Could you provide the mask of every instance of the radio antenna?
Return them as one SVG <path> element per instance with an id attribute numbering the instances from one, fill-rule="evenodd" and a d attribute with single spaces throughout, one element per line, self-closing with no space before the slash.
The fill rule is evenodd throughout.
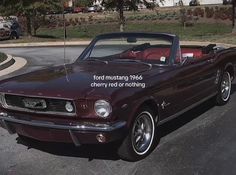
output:
<path id="1" fill-rule="evenodd" d="M 63 57 L 64 61 L 64 68 L 66 75 L 66 79 L 68 83 L 69 81 L 68 74 L 66 66 L 66 37 L 67 39 L 66 25 L 65 14 L 63 10 L 63 20 L 64 26 L 63 24 L 64 28 L 64 59 Z"/>

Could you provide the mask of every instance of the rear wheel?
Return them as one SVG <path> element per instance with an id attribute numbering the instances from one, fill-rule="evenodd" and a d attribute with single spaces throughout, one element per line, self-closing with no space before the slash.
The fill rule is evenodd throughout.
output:
<path id="1" fill-rule="evenodd" d="M 223 105 L 227 103 L 229 101 L 231 92 L 232 80 L 230 73 L 227 71 L 225 71 L 222 76 L 221 79 L 218 89 L 218 93 L 216 99 L 217 104 L 219 105 Z"/>
<path id="2" fill-rule="evenodd" d="M 155 137 L 155 125 L 154 118 L 155 116 L 153 112 L 149 108 L 145 107 L 139 111 L 137 116 L 133 123 L 132 127 L 127 137 L 126 137 L 118 150 L 118 155 L 122 158 L 126 160 L 132 161 L 136 161 L 141 159 L 147 156 L 152 150 Z"/>

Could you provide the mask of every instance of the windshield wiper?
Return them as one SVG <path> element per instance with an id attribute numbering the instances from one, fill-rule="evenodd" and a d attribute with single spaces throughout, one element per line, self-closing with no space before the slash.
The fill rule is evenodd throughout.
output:
<path id="1" fill-rule="evenodd" d="M 152 64 L 146 63 L 142 61 L 138 60 L 130 59 L 115 59 L 111 61 L 115 61 L 119 62 L 117 61 L 122 62 L 134 62 L 143 64 L 149 66 L 149 69 L 152 69 Z"/>
<path id="2" fill-rule="evenodd" d="M 106 64 L 108 64 L 108 61 L 103 60 L 94 58 L 90 58 L 83 60 L 86 61 L 95 61 L 102 62 Z"/>

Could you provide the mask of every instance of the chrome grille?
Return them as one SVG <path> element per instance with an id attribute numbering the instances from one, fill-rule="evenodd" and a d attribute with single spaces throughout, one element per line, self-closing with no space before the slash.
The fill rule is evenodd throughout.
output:
<path id="1" fill-rule="evenodd" d="M 64 115 L 68 115 L 72 116 L 75 115 L 75 105 L 74 105 L 73 101 L 69 100 L 61 99 L 57 99 L 47 98 L 22 96 L 8 94 L 4 94 L 3 101 L 2 99 L 3 103 L 2 106 L 5 108 L 15 110 L 29 112 L 40 113 L 49 114 Z M 47 105 L 41 108 L 39 107 L 32 108 L 27 105 L 24 104 L 24 100 L 34 101 L 36 102 L 45 101 Z M 65 106 L 67 102 L 69 102 L 73 105 L 74 109 L 72 112 L 70 112 L 66 111 Z"/>

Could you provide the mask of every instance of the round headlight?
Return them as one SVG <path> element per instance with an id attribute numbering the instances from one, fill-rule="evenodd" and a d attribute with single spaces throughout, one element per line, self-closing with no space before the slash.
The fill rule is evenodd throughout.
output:
<path id="1" fill-rule="evenodd" d="M 107 118 L 112 111 L 112 107 L 111 106 L 107 101 L 103 100 L 99 100 L 95 102 L 94 109 L 96 113 L 99 117 L 106 118 Z"/>
<path id="2" fill-rule="evenodd" d="M 65 108 L 67 112 L 73 112 L 74 110 L 74 108 L 71 102 L 66 102 Z"/>

